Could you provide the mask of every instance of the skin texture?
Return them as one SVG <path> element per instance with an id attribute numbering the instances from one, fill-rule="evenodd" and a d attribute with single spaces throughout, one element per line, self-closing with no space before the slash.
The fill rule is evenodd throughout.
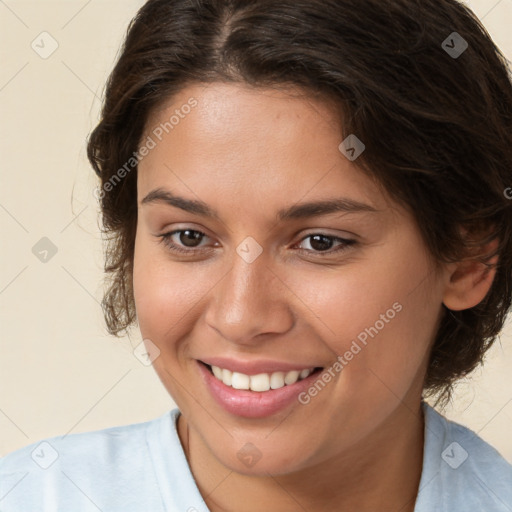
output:
<path id="1" fill-rule="evenodd" d="M 282 90 L 250 88 L 244 84 L 191 84 L 150 117 L 144 138 L 193 97 L 198 103 L 140 162 L 138 174 L 138 217 L 133 280 L 138 323 L 143 337 L 158 347 L 161 355 L 153 362 L 156 373 L 181 410 L 178 429 L 192 472 L 211 511 L 268 511 L 413 510 L 421 472 L 423 452 L 423 421 L 420 402 L 428 355 L 444 307 L 461 310 L 481 302 L 492 282 L 493 274 L 477 263 L 450 264 L 435 272 L 414 220 L 337 149 L 343 137 L 329 104 Z M 397 302 L 403 307 L 308 405 L 297 403 L 265 419 L 240 418 L 225 411 L 213 401 L 198 372 L 196 360 L 218 355 L 245 360 L 271 359 L 327 368 L 348 349 L 359 334 L 374 324 Z M 276 212 L 293 204 L 342 197 L 372 206 L 376 212 L 343 212 L 278 222 Z M 187 212 L 159 201 L 142 204 L 143 197 L 160 187 L 187 199 L 204 201 L 219 214 L 219 220 Z M 172 253 L 159 236 L 177 229 L 199 230 L 208 236 L 199 239 L 195 255 Z M 341 243 L 335 240 L 327 256 L 306 236 L 317 234 L 357 241 L 334 253 Z M 264 252 L 249 265 L 235 250 L 249 236 L 256 240 Z M 236 455 L 247 442 L 255 445 L 263 457 L 253 466 L 247 468 Z M 185 249 L 192 250 L 177 233 L 171 241 Z"/>

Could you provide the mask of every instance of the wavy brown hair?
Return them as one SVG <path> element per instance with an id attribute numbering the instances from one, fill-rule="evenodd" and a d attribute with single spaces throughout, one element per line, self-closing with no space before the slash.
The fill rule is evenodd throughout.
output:
<path id="1" fill-rule="evenodd" d="M 342 114 L 339 121 L 344 134 L 356 133 L 367 147 L 355 164 L 382 185 L 389 195 L 413 214 L 432 259 L 439 264 L 471 257 L 487 264 L 493 256 L 499 255 L 496 277 L 488 294 L 478 306 L 459 312 L 445 309 L 432 350 L 424 390 L 448 395 L 455 380 L 474 370 L 503 327 L 511 302 L 512 258 L 512 202 L 504 192 L 512 186 L 512 83 L 507 61 L 475 15 L 457 0 L 200 0 L 149 0 L 131 21 L 121 53 L 107 83 L 101 119 L 88 140 L 88 158 L 101 180 L 101 205 L 103 229 L 107 239 L 105 269 L 108 281 L 103 303 L 108 332 L 118 335 L 135 322 L 132 274 L 137 215 L 136 183 L 137 169 L 132 157 L 138 148 L 150 113 L 191 83 L 222 81 L 262 87 L 294 86 L 315 97 L 327 99 Z M 455 31 L 469 44 L 459 57 L 449 54 L 441 45 Z M 480 249 L 492 240 L 500 241 L 495 251 L 486 255 Z M 133 170 L 125 166 L 130 160 Z"/>

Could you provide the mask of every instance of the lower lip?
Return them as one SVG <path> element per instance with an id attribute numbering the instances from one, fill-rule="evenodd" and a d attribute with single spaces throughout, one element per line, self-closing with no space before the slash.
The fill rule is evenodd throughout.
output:
<path id="1" fill-rule="evenodd" d="M 313 380 L 316 380 L 320 372 L 316 371 L 306 378 L 291 385 L 286 385 L 281 388 L 264 392 L 256 392 L 248 390 L 238 390 L 226 385 L 215 377 L 203 363 L 197 362 L 202 377 L 206 385 L 214 399 L 224 410 L 234 415 L 247 418 L 262 418 L 270 416 L 286 408 L 295 402 L 299 406 L 298 395 L 302 392 L 309 388 Z"/>

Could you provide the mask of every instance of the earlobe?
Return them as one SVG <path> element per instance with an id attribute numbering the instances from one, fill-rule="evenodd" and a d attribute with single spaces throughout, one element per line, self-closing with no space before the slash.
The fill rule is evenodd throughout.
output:
<path id="1" fill-rule="evenodd" d="M 496 274 L 496 266 L 498 262 L 498 256 L 493 256 L 486 265 L 476 260 L 467 260 L 452 264 L 450 269 L 448 282 L 443 297 L 443 304 L 449 309 L 455 311 L 459 311 L 471 308 L 477 305 L 484 300 L 491 287 Z M 497 239 L 490 244 L 486 248 L 488 252 L 495 250 L 498 244 Z"/>

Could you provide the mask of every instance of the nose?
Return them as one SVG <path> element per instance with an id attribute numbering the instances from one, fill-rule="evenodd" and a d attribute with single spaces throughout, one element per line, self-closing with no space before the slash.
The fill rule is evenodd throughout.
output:
<path id="1" fill-rule="evenodd" d="M 286 285 L 269 265 L 268 260 L 262 255 L 250 264 L 235 253 L 233 265 L 231 269 L 212 290 L 212 295 L 209 299 L 205 316 L 207 324 L 215 330 L 225 339 L 231 342 L 242 345 L 250 345 L 260 340 L 259 335 L 283 334 L 293 327 L 295 320 L 292 312 L 290 299 L 293 295 Z"/>

